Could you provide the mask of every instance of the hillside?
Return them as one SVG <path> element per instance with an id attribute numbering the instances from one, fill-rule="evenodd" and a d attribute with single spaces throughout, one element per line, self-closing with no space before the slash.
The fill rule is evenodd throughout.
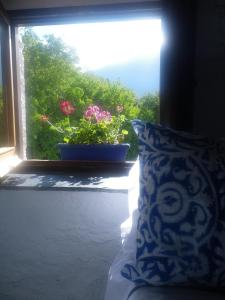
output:
<path id="1" fill-rule="evenodd" d="M 159 57 L 156 58 L 131 61 L 124 64 L 121 64 L 104 67 L 104 68 L 92 71 L 91 73 L 95 74 L 113 81 L 120 81 L 124 85 L 131 89 L 136 93 L 139 98 L 149 92 L 155 93 L 159 91 L 159 80 L 160 68 Z"/>

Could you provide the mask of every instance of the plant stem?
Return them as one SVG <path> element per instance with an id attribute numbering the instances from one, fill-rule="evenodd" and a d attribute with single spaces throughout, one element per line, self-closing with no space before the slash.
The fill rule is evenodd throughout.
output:
<path id="1" fill-rule="evenodd" d="M 48 120 L 47 119 L 47 123 L 52 126 L 52 127 L 56 129 L 56 131 L 61 132 L 59 133 L 64 133 L 64 131 L 60 128 L 59 128 L 54 125 Z"/>
<path id="2" fill-rule="evenodd" d="M 68 123 L 69 128 L 71 128 L 70 121 L 70 117 L 69 116 L 67 117 Z"/>

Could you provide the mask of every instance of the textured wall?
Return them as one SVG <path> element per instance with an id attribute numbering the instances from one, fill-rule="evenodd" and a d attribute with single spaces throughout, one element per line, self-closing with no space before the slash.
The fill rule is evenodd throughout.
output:
<path id="1" fill-rule="evenodd" d="M 120 225 L 128 216 L 128 203 L 127 194 L 99 192 L 83 192 L 23 191 L 0 191 L 0 299 L 21 300 L 93 300 L 102 300 L 104 292 L 109 266 L 121 246 L 120 237 Z"/>

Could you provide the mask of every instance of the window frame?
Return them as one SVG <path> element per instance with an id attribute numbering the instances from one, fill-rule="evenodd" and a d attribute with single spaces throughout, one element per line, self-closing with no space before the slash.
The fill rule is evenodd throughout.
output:
<path id="1" fill-rule="evenodd" d="M 10 21 L 4 9 L 0 5 L 0 23 L 3 29 L 3 33 L 1 41 L 2 45 L 1 57 L 2 61 L 2 74 L 4 109 L 4 125 L 5 137 L 4 146 L 0 148 L 0 161 L 6 157 L 11 156 L 17 153 L 16 144 L 17 146 L 16 139 L 16 134 L 15 130 L 16 126 L 15 121 L 14 98 L 13 80 L 12 57 L 11 34 Z"/>
<path id="2" fill-rule="evenodd" d="M 13 26 L 37 25 L 54 25 L 75 23 L 88 22 L 93 22 L 117 20 L 131 18 L 149 17 L 150 16 L 161 17 L 161 0 L 151 0 L 153 1 L 136 2 L 128 3 L 106 4 L 99 4 L 78 6 L 66 7 L 47 8 L 37 9 L 30 9 L 14 10 L 8 11 L 9 17 L 11 22 Z"/>
<path id="3" fill-rule="evenodd" d="M 160 1 L 147 1 L 140 3 L 121 4 L 101 5 L 94 5 L 58 8 L 33 9 L 14 11 L 9 11 L 9 17 L 12 25 L 11 34 L 12 32 L 13 55 L 14 79 L 15 97 L 17 98 L 16 105 L 19 106 L 20 91 L 18 82 L 19 78 L 17 55 L 16 44 L 17 46 L 17 29 L 19 26 L 38 25 L 52 25 L 87 22 L 88 21 L 93 22 L 131 19 L 151 17 L 160 19 L 161 15 Z M 27 171 L 31 169 L 36 170 L 48 171 L 51 170 L 65 171 L 69 172 L 71 169 L 71 165 L 66 161 L 29 160 L 30 159 L 22 161 L 21 168 Z M 132 166 L 133 162 L 128 161 L 123 163 L 113 163 L 114 167 L 110 164 L 102 162 L 95 163 L 87 162 L 89 163 L 75 162 L 72 165 L 73 167 L 79 170 L 94 168 L 100 168 L 100 170 L 112 168 L 112 170 L 117 169 L 124 170 Z M 19 137 L 18 142 L 20 153 L 22 147 L 19 143 Z M 19 111 L 17 108 L 17 115 Z"/>
<path id="4" fill-rule="evenodd" d="M 166 34 L 166 44 L 161 51 L 160 82 L 160 122 L 173 128 L 191 131 L 193 130 L 193 112 L 194 90 L 195 81 L 194 80 L 196 40 L 196 19 L 197 5 L 194 0 L 157 0 L 123 4 L 95 5 L 68 7 L 37 9 L 16 10 L 8 12 L 12 30 L 14 79 L 16 78 L 16 65 L 15 44 L 16 26 L 21 25 L 35 25 L 71 23 L 90 20 L 91 21 L 123 19 L 138 16 L 155 16 L 161 18 L 163 30 Z M 14 86 L 16 98 L 16 116 L 18 116 L 18 92 L 16 79 Z M 63 162 L 51 162 L 51 167 L 63 164 Z M 180 54 L 181 52 L 187 63 L 184 65 Z M 43 166 L 47 165 L 46 161 L 36 162 Z M 18 136 L 17 132 L 17 144 L 19 147 Z M 33 161 L 30 163 L 33 167 Z M 29 165 L 29 161 L 25 163 Z"/>
<path id="5" fill-rule="evenodd" d="M 198 3 L 194 0 L 162 0 L 162 29 L 166 38 L 165 46 L 161 48 L 160 67 L 160 122 L 164 125 L 171 127 L 175 129 L 190 132 L 194 132 L 194 108 L 196 80 L 195 76 L 196 68 L 196 51 L 197 29 L 197 23 Z"/>

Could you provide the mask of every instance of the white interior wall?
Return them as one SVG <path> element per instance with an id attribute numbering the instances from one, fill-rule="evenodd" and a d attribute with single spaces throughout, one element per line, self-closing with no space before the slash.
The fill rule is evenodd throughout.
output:
<path id="1" fill-rule="evenodd" d="M 118 251 L 121 247 L 120 226 L 129 215 L 128 194 L 114 192 L 50 191 L 0 190 L 0 197 L 0 299 L 33 300 L 39 299 L 58 300 L 102 300 L 104 293 L 109 267 Z"/>

